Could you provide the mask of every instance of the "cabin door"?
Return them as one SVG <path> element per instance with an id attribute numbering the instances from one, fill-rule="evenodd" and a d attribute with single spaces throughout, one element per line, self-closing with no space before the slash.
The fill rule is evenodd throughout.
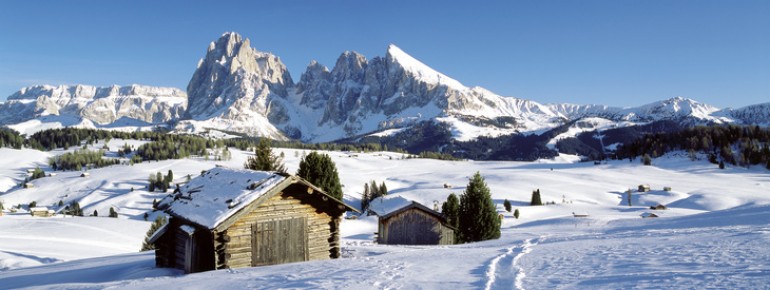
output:
<path id="1" fill-rule="evenodd" d="M 252 266 L 256 266 L 278 264 L 302 261 L 308 260 L 307 222 L 305 217 L 259 222 L 255 223 L 252 227 Z"/>

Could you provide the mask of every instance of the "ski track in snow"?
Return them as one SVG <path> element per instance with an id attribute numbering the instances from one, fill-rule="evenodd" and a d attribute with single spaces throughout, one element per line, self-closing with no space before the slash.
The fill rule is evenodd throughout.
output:
<path id="1" fill-rule="evenodd" d="M 505 253 L 498 256 L 491 260 L 487 272 L 487 282 L 485 286 L 485 290 L 498 289 L 509 289 L 512 285 L 517 289 L 524 289 L 522 285 L 523 280 L 526 276 L 525 272 L 519 261 L 523 256 L 531 252 L 531 248 L 537 244 L 543 237 L 534 239 L 527 239 L 520 245 L 512 247 L 506 249 Z M 501 265 L 505 267 L 500 268 Z"/>

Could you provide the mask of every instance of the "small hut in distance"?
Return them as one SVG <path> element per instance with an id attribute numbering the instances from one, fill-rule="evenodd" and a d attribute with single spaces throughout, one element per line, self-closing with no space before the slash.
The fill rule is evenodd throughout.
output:
<path id="1" fill-rule="evenodd" d="M 431 209 L 415 201 L 404 203 L 388 209 L 374 209 L 379 217 L 378 224 L 378 243 L 383 244 L 414 245 L 447 245 L 455 243 L 455 233 L 456 229 L 448 224 L 446 219 L 442 214 Z"/>
<path id="2" fill-rule="evenodd" d="M 650 185 L 648 184 L 642 184 L 638 186 L 638 192 L 649 192 L 651 189 Z"/>

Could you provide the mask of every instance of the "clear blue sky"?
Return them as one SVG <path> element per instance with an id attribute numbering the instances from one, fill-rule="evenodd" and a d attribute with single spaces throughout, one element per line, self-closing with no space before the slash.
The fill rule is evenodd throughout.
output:
<path id="1" fill-rule="evenodd" d="M 330 68 L 342 51 L 355 50 L 370 58 L 384 55 L 388 43 L 393 43 L 419 60 L 468 86 L 481 86 L 502 95 L 530 99 L 541 102 L 598 103 L 619 106 L 634 106 L 676 96 L 683 96 L 721 107 L 736 107 L 770 101 L 770 1 L 668 1 L 483 1 L 483 5 L 478 1 L 261 1 L 61 1 L 13 0 L 0 2 L 0 101 L 22 87 L 37 84 L 73 84 L 110 85 L 141 84 L 185 88 L 208 44 L 227 31 L 235 31 L 248 38 L 256 49 L 277 54 L 289 68 L 296 82 L 310 61 L 316 60 Z"/>

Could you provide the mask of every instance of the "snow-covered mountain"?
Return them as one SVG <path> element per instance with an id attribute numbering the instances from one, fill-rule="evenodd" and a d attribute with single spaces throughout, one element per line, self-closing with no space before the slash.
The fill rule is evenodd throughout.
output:
<path id="1" fill-rule="evenodd" d="M 538 133 L 584 118 L 600 118 L 616 122 L 615 127 L 629 126 L 663 120 L 674 120 L 685 125 L 723 123 L 770 124 L 770 103 L 751 106 L 739 109 L 721 109 L 686 98 L 677 97 L 632 108 L 611 107 L 603 105 L 547 104 L 514 97 L 504 97 L 480 87 L 469 87 L 431 68 L 392 44 L 388 46 L 384 57 L 379 56 L 369 59 L 359 53 L 350 51 L 341 54 L 331 69 L 315 61 L 309 64 L 296 84 L 278 56 L 252 48 L 250 41 L 233 32 L 227 32 L 209 45 L 187 87 L 187 95 L 176 89 L 138 86 L 99 88 L 87 86 L 41 86 L 26 88 L 8 98 L 7 102 L 0 104 L 0 125 L 9 125 L 41 119 L 44 123 L 52 118 L 60 122 L 72 125 L 81 122 L 118 126 L 128 118 L 152 124 L 174 121 L 176 130 L 182 132 L 200 132 L 210 129 L 238 132 L 253 136 L 265 136 L 276 139 L 297 139 L 306 142 L 323 142 L 376 133 L 380 135 L 424 121 L 434 121 L 448 124 L 455 140 L 465 141 L 484 136 Z"/>
<path id="2" fill-rule="evenodd" d="M 187 89 L 190 104 L 183 121 L 176 127 L 181 130 L 198 131 L 208 128 L 215 128 L 284 140 L 284 134 L 274 126 L 286 122 L 285 109 L 272 103 L 275 98 L 286 98 L 288 89 L 293 87 L 293 82 L 285 66 L 278 57 L 272 54 L 258 51 L 250 46 L 250 41 L 235 33 L 224 33 L 216 42 L 210 42 L 205 58 L 200 60 Z"/>
<path id="3" fill-rule="evenodd" d="M 27 122 L 45 123 L 49 121 L 59 122 L 63 125 L 84 125 L 89 128 L 96 125 L 107 126 L 130 122 L 149 124 L 159 124 L 180 118 L 185 111 L 187 104 L 187 97 L 185 92 L 175 88 L 151 87 L 142 85 L 99 87 L 82 85 L 68 86 L 54 86 L 43 85 L 24 88 L 9 97 L 7 101 L 0 104 L 0 125 L 21 126 Z"/>

